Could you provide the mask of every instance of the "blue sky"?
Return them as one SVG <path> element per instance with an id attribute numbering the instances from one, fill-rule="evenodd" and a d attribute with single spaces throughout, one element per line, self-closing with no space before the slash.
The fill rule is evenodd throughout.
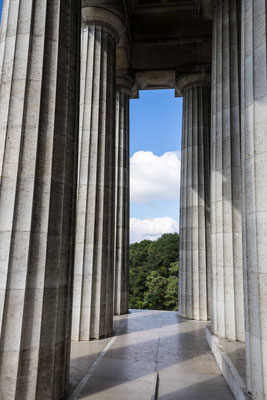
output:
<path id="1" fill-rule="evenodd" d="M 130 100 L 130 130 L 131 134 L 130 147 L 131 156 L 135 152 L 141 150 L 148 151 L 152 150 L 154 154 L 161 155 L 167 151 L 180 150 L 181 132 L 182 106 L 182 99 L 174 97 L 174 90 L 149 90 L 149 91 L 139 91 L 139 99 Z"/>
<path id="2" fill-rule="evenodd" d="M 174 98 L 174 90 L 155 90 L 153 91 L 140 91 L 138 99 L 130 100 L 130 126 L 131 204 L 130 212 L 131 220 L 131 241 L 138 241 L 144 238 L 155 239 L 163 233 L 178 230 L 179 208 L 180 151 L 181 147 L 182 113 L 182 98 Z M 2 12 L 3 0 L 0 0 L 0 16 Z"/>
<path id="3" fill-rule="evenodd" d="M 130 162 L 131 174 L 131 241 L 138 241 L 144 238 L 155 239 L 163 233 L 178 230 L 179 208 L 180 157 L 181 145 L 182 117 L 182 99 L 174 97 L 174 90 L 139 91 L 139 99 L 130 100 L 130 152 L 131 158 Z"/>

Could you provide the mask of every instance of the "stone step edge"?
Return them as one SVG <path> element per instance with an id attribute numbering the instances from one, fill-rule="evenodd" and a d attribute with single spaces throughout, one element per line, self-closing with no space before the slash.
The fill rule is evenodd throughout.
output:
<path id="1" fill-rule="evenodd" d="M 246 386 L 243 380 L 239 374 L 236 368 L 227 354 L 227 353 L 223 352 L 219 343 L 219 339 L 211 333 L 210 327 L 206 327 L 206 338 L 209 345 L 219 367 L 223 375 L 223 376 L 227 383 L 234 396 L 238 400 L 251 400 L 251 396 L 247 392 Z"/>

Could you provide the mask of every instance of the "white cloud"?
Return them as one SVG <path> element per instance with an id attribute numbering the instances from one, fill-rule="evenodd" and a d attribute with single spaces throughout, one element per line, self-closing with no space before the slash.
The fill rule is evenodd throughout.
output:
<path id="1" fill-rule="evenodd" d="M 178 232 L 179 227 L 177 221 L 170 217 L 165 217 L 161 218 L 147 219 L 142 220 L 137 218 L 130 218 L 130 239 L 131 243 L 138 242 L 145 239 L 155 240 L 159 237 L 164 233 L 171 233 Z"/>
<path id="2" fill-rule="evenodd" d="M 179 196 L 180 176 L 180 167 L 179 152 L 165 152 L 162 156 L 158 156 L 149 151 L 139 151 L 134 153 L 130 160 L 130 193 L 132 202 L 147 204 L 152 205 L 154 201 L 169 201 L 178 200 Z"/>

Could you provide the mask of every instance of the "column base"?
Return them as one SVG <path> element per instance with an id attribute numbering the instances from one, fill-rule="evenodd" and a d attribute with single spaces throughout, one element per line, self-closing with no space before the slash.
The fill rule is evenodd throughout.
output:
<path id="1" fill-rule="evenodd" d="M 114 316 L 118 316 L 125 315 L 129 314 L 129 309 L 127 310 L 123 310 L 119 312 L 114 312 Z"/>
<path id="2" fill-rule="evenodd" d="M 191 315 L 188 315 L 184 313 L 180 313 L 178 309 L 179 316 L 182 318 L 189 320 L 204 322 L 208 322 L 210 320 L 207 318 L 197 318 Z"/>
<path id="3" fill-rule="evenodd" d="M 246 384 L 245 383 L 246 379 L 245 372 L 246 365 L 245 352 L 245 343 L 232 341 L 225 339 L 221 339 L 211 333 L 210 327 L 206 327 L 206 338 L 215 358 L 220 369 L 226 381 L 234 396 L 238 400 L 251 400 L 251 396 L 247 392 Z"/>

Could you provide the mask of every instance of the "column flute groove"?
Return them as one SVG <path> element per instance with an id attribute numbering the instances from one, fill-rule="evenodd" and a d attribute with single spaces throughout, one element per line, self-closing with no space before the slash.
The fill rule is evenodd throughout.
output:
<path id="1" fill-rule="evenodd" d="M 74 281 L 72 340 L 88 340 L 106 337 L 112 335 L 113 317 L 114 247 L 115 153 L 115 51 L 119 35 L 123 28 L 123 24 L 117 16 L 107 9 L 94 7 L 83 7 L 82 12 L 82 22 L 81 87 L 80 114 L 80 134 L 79 175 L 77 201 L 77 214 Z"/>
<path id="2" fill-rule="evenodd" d="M 239 63 L 237 50 L 238 46 L 238 17 L 236 1 L 223 0 L 214 2 L 213 48 L 212 106 L 212 118 L 213 124 L 211 134 L 211 173 L 212 177 L 211 198 L 211 212 L 212 216 L 211 229 L 213 284 L 214 288 L 213 295 L 212 328 L 214 333 L 220 337 L 235 340 L 244 340 L 244 312 L 243 289 L 242 254 L 241 184 L 240 126 L 239 75 Z"/>
<path id="3" fill-rule="evenodd" d="M 182 133 L 181 167 L 180 192 L 181 205 L 180 206 L 180 265 L 184 265 L 186 254 L 185 256 L 186 242 L 186 237 L 185 228 L 186 230 L 185 214 L 184 210 L 186 202 L 186 197 L 185 182 L 187 181 L 186 174 L 186 167 L 187 163 L 186 159 L 187 143 L 187 135 L 183 134 Z M 185 317 L 186 313 L 185 307 L 186 303 L 185 301 L 186 285 L 185 271 L 180 268 L 179 281 L 179 312 L 181 316 Z M 186 112 L 187 108 L 188 97 L 183 98 L 183 131 L 186 132 L 187 130 L 187 123 L 188 113 Z"/>
<path id="4" fill-rule="evenodd" d="M 114 258 L 115 262 L 114 279 L 114 314 L 120 315 L 128 312 L 129 282 L 129 192 L 129 98 L 136 94 L 136 88 L 132 78 L 125 76 L 117 76 L 116 107 L 116 139 L 115 152 L 116 156 L 115 181 L 116 194 L 115 195 L 115 245 Z"/>
<path id="5" fill-rule="evenodd" d="M 247 373 L 247 386 L 253 400 L 267 400 L 267 299 L 266 294 L 267 272 L 266 262 L 267 256 L 266 246 L 267 230 L 267 209 L 266 205 L 267 185 L 267 173 L 266 169 L 267 157 L 267 140 L 266 136 L 267 116 L 266 112 L 267 106 L 267 42 L 266 38 L 267 22 L 267 5 L 265 0 L 241 0 L 241 23 L 241 64 L 242 134 L 242 199 L 243 221 L 243 253 L 244 275 L 245 313 L 246 359 Z"/>
<path id="6" fill-rule="evenodd" d="M 76 171 L 77 104 L 79 41 L 79 23 L 80 3 L 73 0 L 52 1 L 42 2 L 21 0 L 12 2 L 5 2 L 0 37 L 1 76 L 0 81 L 0 135 L 1 139 L 0 170 L 1 175 L 0 198 L 0 269 L 1 273 L 0 286 L 0 397 L 8 400 L 19 399 L 57 399 L 67 395 L 69 362 L 72 278 L 73 218 Z"/>
<path id="7" fill-rule="evenodd" d="M 182 154 L 181 162 L 182 166 L 181 179 L 180 242 L 180 265 L 179 272 L 180 276 L 179 311 L 181 316 L 192 319 L 201 320 L 208 320 L 208 276 L 207 253 L 208 249 L 207 238 L 206 206 L 209 198 L 209 171 L 206 170 L 209 166 L 209 146 L 210 127 L 208 122 L 210 113 L 210 79 L 208 74 L 193 74 L 177 80 L 176 87 L 177 93 L 184 96 L 183 117 Z"/>

